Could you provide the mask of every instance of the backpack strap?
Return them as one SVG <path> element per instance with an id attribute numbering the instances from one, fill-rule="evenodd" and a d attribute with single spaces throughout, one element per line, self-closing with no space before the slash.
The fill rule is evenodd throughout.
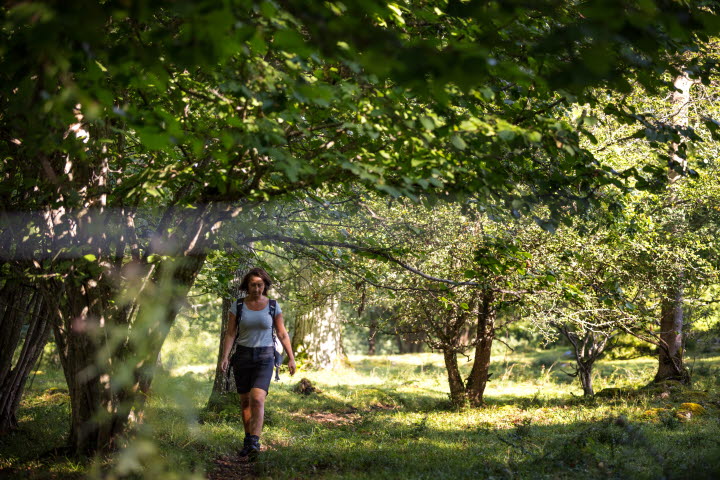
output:
<path id="1" fill-rule="evenodd" d="M 275 315 L 277 308 L 277 301 L 270 298 L 269 303 L 269 309 L 271 320 L 271 328 L 273 344 L 273 348 L 275 369 L 275 380 L 278 381 L 280 380 L 279 375 L 279 370 L 280 364 L 278 364 L 278 353 L 279 353 L 276 349 L 276 334 L 274 322 Z M 280 356 L 279 361 L 282 362 L 282 356 Z"/>
<path id="2" fill-rule="evenodd" d="M 274 320 L 275 314 L 277 307 L 277 301 L 270 298 L 269 303 L 269 311 L 271 319 L 271 328 L 273 343 L 273 348 L 275 348 L 276 337 L 276 333 L 274 324 Z"/>

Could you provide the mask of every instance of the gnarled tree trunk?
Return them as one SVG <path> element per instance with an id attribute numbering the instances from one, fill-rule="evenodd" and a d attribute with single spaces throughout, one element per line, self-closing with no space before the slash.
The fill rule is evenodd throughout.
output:
<path id="1" fill-rule="evenodd" d="M 583 364 L 578 361 L 578 374 L 583 390 L 583 396 L 594 396 L 594 391 L 592 381 L 592 361 L 588 364 Z"/>
<path id="2" fill-rule="evenodd" d="M 569 325 L 556 324 L 555 326 L 560 333 L 567 338 L 572 345 L 576 361 L 576 372 L 568 375 L 579 377 L 583 390 L 584 396 L 593 396 L 594 392 L 592 381 L 592 374 L 594 363 L 601 358 L 614 335 L 610 332 L 576 331 L 570 330 Z"/>
<path id="3" fill-rule="evenodd" d="M 0 356 L 0 433 L 4 433 L 17 427 L 17 411 L 28 376 L 40 356 L 47 341 L 51 324 L 49 313 L 45 303 L 36 290 L 7 281 L 0 292 L 0 331 L 8 333 L 1 341 Z M 22 341 L 22 349 L 13 367 L 12 361 L 20 341 Z M 25 330 L 24 336 L 20 333 Z"/>
<path id="4" fill-rule="evenodd" d="M 492 344 L 495 337 L 495 322 L 496 318 L 495 299 L 495 293 L 491 290 L 487 289 L 482 292 L 481 304 L 478 312 L 475 356 L 473 366 L 467 384 L 467 398 L 471 405 L 475 406 L 479 406 L 483 404 L 483 394 L 490 376 L 489 372 Z"/>
<path id="5" fill-rule="evenodd" d="M 446 369 L 448 374 L 448 378 L 450 390 L 450 399 L 453 405 L 460 406 L 464 404 L 466 400 L 466 387 L 459 370 L 457 359 L 457 352 L 450 350 L 444 350 L 443 352 Z"/>
<path id="6" fill-rule="evenodd" d="M 152 381 L 158 355 L 170 327 L 183 304 L 188 291 L 204 261 L 203 255 L 164 260 L 154 271 L 150 270 L 144 290 L 136 301 L 129 305 L 110 301 L 121 298 L 118 292 L 131 286 L 113 284 L 108 275 L 93 279 L 66 278 L 64 282 L 51 285 L 52 290 L 46 291 L 45 298 L 60 312 L 61 322 L 56 328 L 55 333 L 71 399 L 71 423 L 69 445 L 74 452 L 84 454 L 113 450 L 117 445 L 118 436 L 126 432 L 132 411 L 140 414 Z"/>

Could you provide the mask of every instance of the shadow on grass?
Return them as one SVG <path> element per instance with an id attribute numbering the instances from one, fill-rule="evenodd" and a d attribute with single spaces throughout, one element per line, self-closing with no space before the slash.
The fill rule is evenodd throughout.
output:
<path id="1" fill-rule="evenodd" d="M 33 405 L 22 405 L 19 414 L 19 428 L 0 437 L 0 478 L 30 478 L 34 479 L 57 478 L 82 478 L 89 459 L 69 455 L 67 447 L 70 409 L 68 394 L 55 393 L 48 395 L 40 395 L 44 402 L 32 397 Z"/>
<path id="2" fill-rule="evenodd" d="M 717 433 L 717 427 L 698 432 L 692 425 L 684 425 L 670 429 L 665 426 L 633 423 L 619 416 L 590 422 L 583 421 L 549 425 L 538 425 L 522 421 L 510 428 L 500 429 L 486 423 L 468 424 L 461 429 L 439 427 L 425 415 L 410 422 L 389 418 L 369 419 L 357 425 L 334 429 L 317 429 L 294 437 L 292 444 L 268 451 L 259 464 L 259 473 L 277 478 L 302 478 L 316 475 L 334 478 L 487 478 L 491 476 L 502 478 L 594 478 L 716 478 L 720 471 L 720 446 L 707 443 L 709 433 Z M 692 448 L 697 441 L 705 441 L 705 448 Z"/>
<path id="3" fill-rule="evenodd" d="M 324 392 L 305 396 L 291 391 L 299 378 L 272 385 L 267 405 L 264 441 L 269 447 L 258 463 L 258 473 L 275 478 L 304 478 L 318 476 L 333 478 L 583 478 L 712 478 L 720 475 L 720 424 L 717 412 L 720 407 L 716 392 L 679 390 L 664 396 L 660 392 L 618 389 L 608 398 L 571 397 L 558 388 L 551 375 L 540 376 L 533 359 L 526 361 L 523 376 L 533 381 L 520 383 L 510 374 L 492 391 L 504 371 L 499 367 L 488 387 L 486 408 L 454 408 L 447 399 L 444 369 L 426 355 L 405 361 L 381 359 L 361 363 L 363 371 L 340 373 L 348 384 L 333 384 L 325 374 L 314 374 L 314 383 Z M 206 374 L 188 374 L 178 377 L 157 375 L 148 404 L 147 420 L 153 424 L 153 440 L 171 465 L 191 470 L 242 445 L 242 426 L 237 398 L 229 404 L 224 414 L 206 418 L 206 423 L 198 424 L 212 385 Z M 83 467 L 59 456 L 45 459 L 41 454 L 64 444 L 69 414 L 66 394 L 36 389 L 53 383 L 37 382 L 21 410 L 21 431 L 0 439 L 0 466 L 18 475 L 30 471 L 37 478 L 57 477 L 78 476 Z M 671 409 L 691 400 L 716 409 L 705 419 L 682 424 Z M 648 363 L 608 363 L 608 375 L 626 376 L 628 371 L 646 375 Z M 716 368 L 712 363 L 698 362 L 704 383 L 717 385 Z M 653 421 L 640 419 L 645 409 L 669 410 Z M 514 386 L 529 395 L 511 393 Z"/>

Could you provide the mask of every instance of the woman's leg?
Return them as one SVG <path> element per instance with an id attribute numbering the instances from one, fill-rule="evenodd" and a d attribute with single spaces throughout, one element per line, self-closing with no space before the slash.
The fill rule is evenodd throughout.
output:
<path id="1" fill-rule="evenodd" d="M 261 435 L 264 421 L 264 406 L 267 393 L 266 391 L 260 388 L 252 388 L 249 394 L 245 394 L 248 398 L 248 409 L 245 408 L 245 401 L 243 398 L 243 420 L 245 427 L 245 432 L 259 437 Z M 249 415 L 247 415 L 248 419 L 246 423 L 246 410 Z"/>
<path id="2" fill-rule="evenodd" d="M 250 456 L 251 460 L 257 456 L 260 450 L 259 438 L 262 431 L 264 420 L 264 405 L 267 392 L 260 388 L 252 388 L 249 393 L 240 394 L 241 399 L 242 413 L 245 434 L 244 445 L 243 449 L 238 453 L 241 457 L 246 456 Z"/>
<path id="3" fill-rule="evenodd" d="M 251 409 L 250 392 L 240 394 L 242 414 L 242 418 L 244 427 L 244 431 L 247 436 L 251 434 L 250 426 L 251 416 L 252 416 Z"/>
<path id="4" fill-rule="evenodd" d="M 254 355 L 243 364 L 243 368 L 236 368 L 236 385 L 240 394 L 243 424 L 245 433 L 244 446 L 239 455 L 244 456 L 256 457 L 260 450 L 259 438 L 262 432 L 264 421 L 264 406 L 272 375 L 273 367 L 273 356 L 272 347 L 268 347 L 268 352 L 262 351 L 256 360 Z"/>

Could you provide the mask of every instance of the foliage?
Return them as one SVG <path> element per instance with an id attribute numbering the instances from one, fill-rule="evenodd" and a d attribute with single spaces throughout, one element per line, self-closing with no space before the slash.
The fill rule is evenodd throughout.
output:
<path id="1" fill-rule="evenodd" d="M 54 312 L 58 344 L 73 403 L 70 443 L 88 454 L 113 445 L 133 410 L 140 411 L 152 380 L 154 360 L 208 255 L 227 267 L 233 259 L 218 259 L 217 250 L 239 250 L 254 242 L 279 240 L 277 230 L 263 237 L 251 227 L 299 203 L 323 209 L 323 197 L 364 188 L 394 198 L 471 198 L 481 213 L 527 215 L 547 231 L 592 206 L 612 187 L 657 187 L 666 165 L 655 162 L 617 172 L 585 143 L 598 140 L 590 130 L 595 116 L 566 114 L 584 104 L 623 124 L 646 126 L 648 120 L 625 101 L 615 105 L 606 100 L 631 93 L 633 81 L 654 94 L 684 69 L 707 84 L 716 69 L 707 41 L 720 31 L 715 2 L 489 2 L 426 1 L 414 6 L 376 1 L 306 2 L 183 1 L 175 2 L 18 2 L 0 8 L 1 189 L 3 275 L 37 284 Z M 361 260 L 350 259 L 338 244 L 352 235 L 340 227 L 331 229 L 332 243 L 315 255 L 329 265 L 373 262 L 389 242 L 398 259 L 406 255 L 425 267 L 482 281 L 488 273 L 504 287 L 536 280 L 523 273 L 524 246 L 507 241 L 510 232 L 497 233 L 504 241 L 483 241 L 462 252 L 463 265 L 447 265 L 436 254 L 408 251 L 399 241 L 419 245 L 408 224 L 397 234 L 359 234 Z M 664 127 L 642 131 L 660 161 L 668 142 L 698 138 L 694 129 Z M 473 299 L 436 294 L 463 322 Z M 222 291 L 227 285 L 223 276 L 205 281 L 204 291 Z M 361 276 L 348 267 L 359 283 L 378 283 L 367 268 Z M 718 125 L 708 120 L 702 126 L 713 136 Z M 696 248 L 699 268 L 709 262 Z M 99 422 L 111 428 L 84 429 Z M 378 274 L 395 274 L 382 265 Z M 223 225 L 235 235 L 220 235 Z M 670 254 L 663 267 L 678 260 Z"/>
<path id="2" fill-rule="evenodd" d="M 169 333 L 168 338 L 161 351 L 161 364 L 164 369 L 171 370 L 176 367 L 180 367 L 189 365 L 212 364 L 216 359 L 218 352 L 217 339 L 219 335 L 220 315 L 220 305 L 217 298 L 209 295 L 195 296 L 191 295 L 192 299 L 199 303 L 193 305 L 180 314 Z M 209 302 L 208 306 L 199 302 Z"/>

